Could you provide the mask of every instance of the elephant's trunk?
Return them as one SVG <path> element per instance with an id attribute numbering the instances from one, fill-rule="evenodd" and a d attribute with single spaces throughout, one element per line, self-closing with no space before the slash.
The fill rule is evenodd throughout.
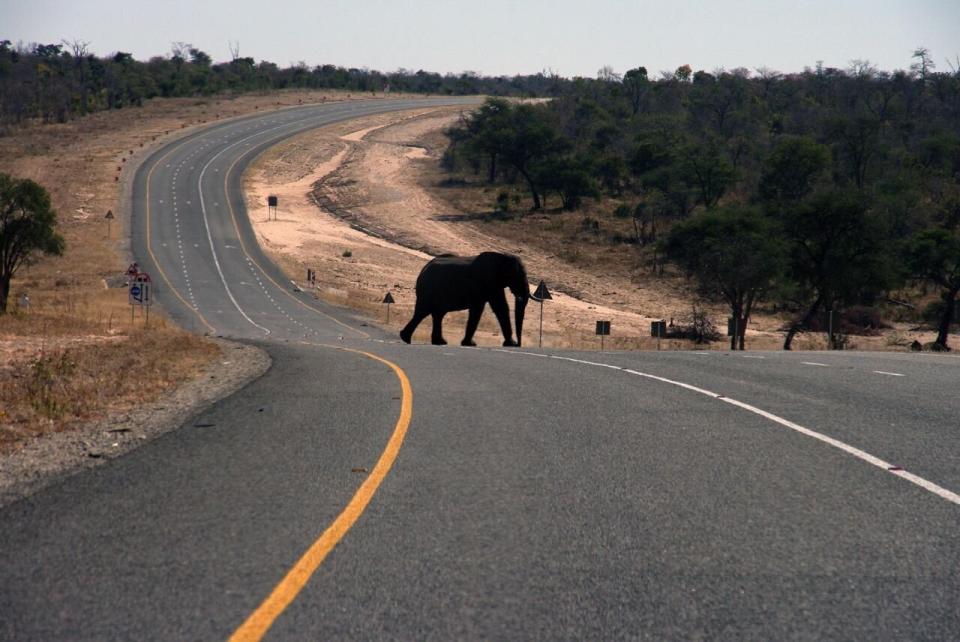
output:
<path id="1" fill-rule="evenodd" d="M 525 309 L 528 302 L 528 297 L 518 296 L 515 300 L 515 314 L 516 336 L 517 346 L 522 345 L 522 331 Z"/>

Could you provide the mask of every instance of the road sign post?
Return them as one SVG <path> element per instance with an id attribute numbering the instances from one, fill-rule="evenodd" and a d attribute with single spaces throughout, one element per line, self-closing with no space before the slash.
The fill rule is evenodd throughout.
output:
<path id="1" fill-rule="evenodd" d="M 538 347 L 542 347 L 542 337 L 543 315 L 543 302 L 546 300 L 552 300 L 552 297 L 546 285 L 544 280 L 541 280 L 533 296 L 533 297 L 539 301 L 540 305 L 540 312 L 539 335 Z"/>
<path id="2" fill-rule="evenodd" d="M 396 302 L 389 291 L 388 291 L 383 299 L 383 303 L 386 304 L 387 309 L 386 318 L 386 322 L 389 326 L 390 316 L 390 305 Z"/>
<path id="3" fill-rule="evenodd" d="M 601 351 L 605 350 L 604 349 L 604 337 L 610 335 L 610 321 L 606 321 L 598 320 L 596 323 L 596 335 L 599 335 L 601 339 Z"/>
<path id="4" fill-rule="evenodd" d="M 827 311 L 828 323 L 828 350 L 834 350 L 834 341 L 833 322 L 834 318 L 833 311 L 832 307 Z"/>
<path id="5" fill-rule="evenodd" d="M 278 197 L 274 195 L 268 195 L 268 219 L 269 221 L 272 214 L 274 220 L 277 220 L 277 215 Z"/>
<path id="6" fill-rule="evenodd" d="M 661 319 L 662 320 L 656 320 L 651 322 L 651 336 L 657 337 L 657 346 L 658 352 L 661 348 L 661 339 L 666 333 L 666 321 Z"/>
<path id="7" fill-rule="evenodd" d="M 128 293 L 129 302 L 131 306 L 131 324 L 133 324 L 135 317 L 135 306 L 139 305 L 144 312 L 145 316 L 145 327 L 149 327 L 149 313 L 152 302 L 152 282 L 149 274 L 142 272 L 138 272 L 131 282 Z"/>

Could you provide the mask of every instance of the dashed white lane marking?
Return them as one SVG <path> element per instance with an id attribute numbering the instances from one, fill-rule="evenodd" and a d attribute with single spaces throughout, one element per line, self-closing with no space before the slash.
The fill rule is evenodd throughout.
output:
<path id="1" fill-rule="evenodd" d="M 754 359 L 764 359 L 767 357 L 756 355 L 742 355 L 743 358 Z"/>
<path id="2" fill-rule="evenodd" d="M 202 183 L 203 177 L 206 170 L 220 155 L 230 147 L 226 147 L 217 154 L 204 166 L 199 175 L 197 185 L 200 201 L 202 216 L 212 256 L 215 266 L 225 290 L 229 298 L 239 312 L 249 323 L 265 332 L 266 334 L 270 334 L 270 330 L 266 327 L 262 326 L 249 317 L 236 300 L 231 291 L 222 270 L 214 245 L 208 221 L 203 194 Z"/>
<path id="3" fill-rule="evenodd" d="M 815 366 L 822 367 L 831 367 L 827 364 L 816 362 L 809 362 L 803 361 L 802 364 L 805 365 Z"/>
<path id="4" fill-rule="evenodd" d="M 756 414 L 782 426 L 836 448 L 863 461 L 908 481 L 948 501 L 960 506 L 960 495 L 907 471 L 900 467 L 846 443 L 800 425 L 751 405 L 693 385 L 655 375 L 613 365 L 552 355 L 553 359 L 623 371 L 625 373 L 677 386 L 712 398 Z M 535 353 L 495 349 L 493 351 L 511 354 L 542 356 Z"/>
<path id="5" fill-rule="evenodd" d="M 904 377 L 905 375 L 904 374 L 884 371 L 879 371 L 875 370 L 874 373 L 882 375 L 900 377 Z"/>

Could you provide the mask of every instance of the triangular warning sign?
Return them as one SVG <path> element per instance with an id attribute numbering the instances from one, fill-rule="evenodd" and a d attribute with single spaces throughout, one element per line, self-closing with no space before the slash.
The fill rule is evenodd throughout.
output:
<path id="1" fill-rule="evenodd" d="M 395 303 L 394 299 L 391 294 L 390 292 L 387 292 L 383 301 L 383 303 L 387 304 L 391 304 Z"/>
<path id="2" fill-rule="evenodd" d="M 539 300 L 552 300 L 552 297 L 545 283 L 545 281 L 541 280 L 533 296 L 535 298 Z"/>

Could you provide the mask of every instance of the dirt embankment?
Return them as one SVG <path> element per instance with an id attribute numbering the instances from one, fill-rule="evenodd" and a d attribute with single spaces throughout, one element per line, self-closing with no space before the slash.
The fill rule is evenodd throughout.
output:
<path id="1" fill-rule="evenodd" d="M 598 318 L 610 319 L 621 328 L 640 328 L 650 320 L 640 312 L 614 303 L 636 287 L 628 283 L 600 283 L 600 279 L 578 270 L 551 255 L 489 233 L 423 187 L 426 172 L 437 163 L 446 142 L 441 132 L 460 117 L 460 109 L 447 108 L 390 114 L 351 121 L 309 132 L 266 151 L 249 170 L 245 183 L 248 208 L 261 244 L 301 283 L 308 267 L 317 270 L 318 296 L 374 315 L 380 323 L 398 331 L 410 316 L 414 301 L 413 285 L 422 266 L 431 256 L 442 253 L 473 254 L 492 249 L 522 255 L 534 285 L 543 277 L 554 290 L 554 300 L 544 305 L 544 345 L 578 346 L 586 342 L 586 329 Z M 479 343 L 492 345 L 501 341 L 495 320 L 487 313 L 478 334 Z M 466 313 L 453 313 L 445 321 L 445 333 L 450 341 L 462 335 Z M 281 196 L 278 220 L 268 222 L 263 204 L 268 193 Z M 525 333 L 527 342 L 534 340 L 540 312 L 535 304 L 529 307 Z M 389 325 L 381 301 L 388 290 L 398 303 L 392 307 Z M 420 327 L 415 340 L 428 340 L 429 322 Z M 604 293 L 591 300 L 570 295 L 592 291 Z M 671 300 L 664 296 L 658 309 L 670 309 Z M 637 335 L 634 342 L 647 343 Z"/>
<path id="2" fill-rule="evenodd" d="M 555 297 L 543 307 L 543 345 L 557 347 L 593 347 L 599 342 L 593 333 L 596 320 L 611 320 L 615 335 L 605 344 L 613 348 L 656 349 L 656 340 L 649 336 L 650 320 L 662 318 L 681 320 L 690 314 L 690 297 L 681 284 L 644 274 L 605 273 L 569 263 L 560 248 L 553 252 L 539 244 L 498 234 L 502 226 L 489 221 L 489 212 L 465 212 L 444 199 L 437 167 L 447 141 L 442 132 L 461 116 L 461 110 L 451 108 L 389 114 L 341 123 L 298 136 L 267 151 L 249 169 L 245 184 L 248 205 L 260 242 L 297 282 L 303 282 L 307 267 L 317 271 L 317 296 L 367 312 L 396 332 L 410 316 L 415 298 L 413 287 L 418 272 L 430 257 L 442 253 L 470 254 L 497 249 L 522 256 L 534 287 L 543 278 Z M 753 347 L 778 347 L 782 339 L 772 326 L 778 321 L 762 319 L 750 331 Z M 494 345 L 500 341 L 499 330 L 491 314 L 486 314 L 477 337 L 481 344 Z M 529 306 L 524 340 L 529 343 L 538 341 L 539 305 Z M 461 336 L 466 314 L 454 313 L 444 322 L 448 341 Z M 266 221 L 266 194 L 281 195 L 279 221 Z M 388 289 L 396 299 L 388 325 L 381 301 Z M 415 335 L 417 341 L 428 341 L 429 321 Z M 817 336 L 800 338 L 800 347 L 816 346 Z M 664 347 L 690 347 L 686 342 L 663 342 Z M 718 306 L 712 312 L 719 320 L 724 313 Z"/>

